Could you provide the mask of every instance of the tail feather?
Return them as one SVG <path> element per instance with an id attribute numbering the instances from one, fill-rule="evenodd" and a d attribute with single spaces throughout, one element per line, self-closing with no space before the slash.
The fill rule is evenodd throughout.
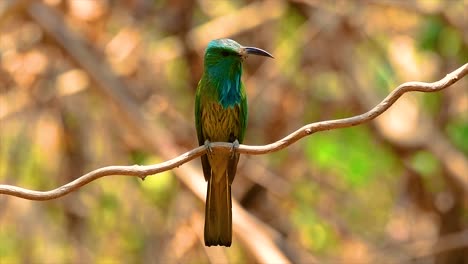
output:
<path id="1" fill-rule="evenodd" d="M 208 181 L 208 185 L 205 212 L 205 218 L 204 237 L 206 246 L 217 246 L 217 245 L 229 247 L 232 241 L 232 221 L 231 198 L 231 184 L 230 186 L 227 175 L 221 178 L 217 183 L 213 176 Z"/>

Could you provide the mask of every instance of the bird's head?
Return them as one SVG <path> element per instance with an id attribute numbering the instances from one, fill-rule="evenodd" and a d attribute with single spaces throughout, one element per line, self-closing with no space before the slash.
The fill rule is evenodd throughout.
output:
<path id="1" fill-rule="evenodd" d="M 211 41 L 208 45 L 205 53 L 204 64 L 207 71 L 216 74 L 219 72 L 224 72 L 224 74 L 230 72 L 237 71 L 241 72 L 242 61 L 250 54 L 264 56 L 274 58 L 271 54 L 261 49 L 254 47 L 245 47 L 241 45 L 235 41 L 230 39 L 217 39 Z"/>

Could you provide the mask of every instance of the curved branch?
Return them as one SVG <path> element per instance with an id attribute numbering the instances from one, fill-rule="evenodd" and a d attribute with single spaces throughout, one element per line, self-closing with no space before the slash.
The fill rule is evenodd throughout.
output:
<path id="1" fill-rule="evenodd" d="M 435 92 L 447 88 L 468 74 L 468 62 L 454 71 L 448 74 L 442 79 L 433 83 L 417 82 L 407 82 L 402 84 L 390 93 L 386 98 L 373 108 L 367 112 L 360 115 L 347 118 L 324 121 L 312 123 L 304 126 L 280 140 L 270 144 L 262 146 L 251 146 L 241 145 L 237 151 L 244 154 L 258 155 L 278 151 L 294 143 L 304 137 L 320 131 L 349 127 L 358 125 L 372 120 L 383 113 L 395 103 L 404 93 L 412 91 L 427 92 Z M 225 143 L 222 146 L 227 150 L 231 149 L 231 144 Z"/>
<path id="2" fill-rule="evenodd" d="M 432 83 L 418 82 L 408 82 L 400 85 L 375 107 L 363 114 L 347 118 L 317 122 L 306 125 L 300 128 L 282 139 L 270 144 L 261 146 L 240 145 L 235 151 L 243 154 L 258 155 L 279 151 L 307 136 L 320 131 L 349 127 L 358 125 L 372 120 L 384 112 L 405 93 L 410 91 L 429 92 L 435 92 L 447 88 L 468 74 L 468 62 L 440 80 Z M 48 200 L 57 198 L 65 195 L 93 181 L 102 177 L 114 175 L 136 176 L 143 179 L 149 175 L 155 174 L 175 168 L 206 153 L 206 147 L 200 146 L 177 157 L 167 161 L 158 164 L 145 166 L 138 165 L 128 166 L 110 166 L 97 169 L 86 174 L 69 183 L 50 191 L 36 191 L 10 185 L 0 185 L 0 194 L 10 195 L 31 200 Z M 211 143 L 211 148 L 223 151 L 231 151 L 232 147 L 232 143 L 219 142 Z M 468 178 L 457 178 L 458 182 L 468 191 Z"/>

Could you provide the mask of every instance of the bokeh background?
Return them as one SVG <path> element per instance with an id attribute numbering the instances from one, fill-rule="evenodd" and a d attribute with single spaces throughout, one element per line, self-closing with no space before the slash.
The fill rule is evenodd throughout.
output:
<path id="1" fill-rule="evenodd" d="M 97 168 L 110 165 L 156 164 L 197 147 L 193 114 L 195 89 L 202 72 L 204 48 L 212 38 L 230 37 L 244 45 L 260 47 L 272 53 L 276 58 L 251 57 L 245 62 L 243 79 L 246 84 L 249 102 L 249 120 L 245 144 L 263 145 L 277 140 L 308 123 L 357 115 L 370 109 L 401 83 L 414 80 L 433 82 L 468 61 L 468 2 L 464 0 L 437 1 L 357 0 L 353 1 L 283 0 L 258 1 L 62 0 L 27 1 L 1 0 L 0 8 L 0 182 L 38 190 L 53 189 Z M 446 90 L 432 94 L 414 93 L 404 95 L 391 109 L 371 123 L 357 127 L 316 133 L 279 152 L 258 156 L 242 156 L 233 186 L 233 195 L 242 207 L 235 212 L 234 240 L 231 248 L 205 248 L 203 242 L 204 203 L 201 199 L 205 190 L 198 159 L 173 170 L 145 178 L 113 176 L 97 180 L 64 197 L 46 202 L 31 201 L 0 195 L 0 263 L 247 263 L 263 261 L 274 263 L 278 260 L 263 256 L 279 254 L 296 263 L 468 263 L 468 193 L 456 179 L 468 176 L 468 82 L 467 77 Z M 266 250 L 263 241 L 248 228 L 267 237 L 273 246 Z"/>

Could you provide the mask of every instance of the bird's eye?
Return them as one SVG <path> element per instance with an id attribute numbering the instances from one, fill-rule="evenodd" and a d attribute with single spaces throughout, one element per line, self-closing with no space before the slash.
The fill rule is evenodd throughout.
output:
<path id="1" fill-rule="evenodd" d="M 221 55 L 224 57 L 226 57 L 230 55 L 231 54 L 227 51 L 221 51 Z"/>

